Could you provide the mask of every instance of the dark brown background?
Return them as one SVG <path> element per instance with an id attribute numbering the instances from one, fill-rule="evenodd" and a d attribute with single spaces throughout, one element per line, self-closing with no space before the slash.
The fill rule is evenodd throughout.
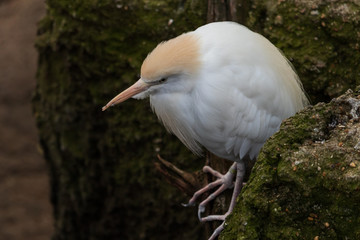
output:
<path id="1" fill-rule="evenodd" d="M 37 54 L 34 46 L 36 34 L 36 23 L 45 15 L 45 5 L 43 0 L 0 0 L 0 239 L 13 240 L 25 239 L 30 240 L 41 240 L 50 239 L 52 228 L 51 206 L 49 202 L 49 185 L 46 167 L 38 146 L 37 133 L 31 109 L 31 98 L 34 87 L 37 61 Z"/>

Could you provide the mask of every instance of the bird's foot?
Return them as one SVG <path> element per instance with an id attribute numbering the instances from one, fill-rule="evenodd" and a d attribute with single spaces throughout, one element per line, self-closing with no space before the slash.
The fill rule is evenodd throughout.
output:
<path id="1" fill-rule="evenodd" d="M 214 240 L 220 233 L 224 229 L 225 221 L 226 217 L 233 211 L 235 205 L 236 199 L 240 192 L 243 185 L 243 179 L 245 172 L 245 168 L 244 163 L 234 163 L 225 175 L 218 172 L 207 166 L 205 166 L 203 170 L 210 173 L 218 178 L 217 180 L 209 184 L 203 188 L 197 191 L 190 200 L 188 204 L 182 204 L 185 206 L 191 206 L 195 205 L 195 202 L 198 197 L 205 192 L 209 191 L 215 187 L 221 185 L 218 189 L 203 201 L 200 204 L 198 210 L 198 216 L 201 222 L 212 221 L 216 220 L 223 221 L 219 227 L 215 229 L 209 240 Z M 228 188 L 233 188 L 231 187 L 235 186 L 228 211 L 223 215 L 210 215 L 205 217 L 201 217 L 201 213 L 205 212 L 205 206 L 222 192 Z M 235 184 L 232 182 L 236 171 L 236 179 Z"/>
<path id="2" fill-rule="evenodd" d="M 203 201 L 199 204 L 198 211 L 198 216 L 200 221 L 202 221 L 201 215 L 205 210 L 206 205 L 211 201 L 217 197 L 219 195 L 225 190 L 234 186 L 233 180 L 236 172 L 236 163 L 234 163 L 230 168 L 226 174 L 222 174 L 208 166 L 204 166 L 203 171 L 209 173 L 218 178 L 218 179 L 213 182 L 210 183 L 196 192 L 194 194 L 187 204 L 183 204 L 183 206 L 187 207 L 188 206 L 194 206 L 197 198 L 204 193 L 209 191 L 214 188 L 220 186 L 216 191 L 211 194 Z"/>

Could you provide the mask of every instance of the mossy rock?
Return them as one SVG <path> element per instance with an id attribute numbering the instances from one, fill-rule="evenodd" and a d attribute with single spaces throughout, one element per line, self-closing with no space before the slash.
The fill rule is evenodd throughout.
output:
<path id="1" fill-rule="evenodd" d="M 251 28 L 263 33 L 270 41 L 283 51 L 293 64 L 303 84 L 313 103 L 321 101 L 327 101 L 342 94 L 349 88 L 353 88 L 360 83 L 360 4 L 358 0 L 340 1 L 318 0 L 317 1 L 301 0 L 292 0 L 288 1 L 276 0 L 260 1 L 262 0 L 253 0 L 247 21 L 247 25 Z"/>
<path id="2" fill-rule="evenodd" d="M 321 103 L 306 109 L 283 123 L 279 132 L 274 135 L 265 145 L 253 169 L 250 179 L 240 195 L 234 212 L 229 218 L 224 231 L 220 239 L 274 239 L 313 239 L 317 236 L 321 239 L 360 239 L 360 114 L 360 102 L 359 93 L 350 91 L 327 104 Z"/>

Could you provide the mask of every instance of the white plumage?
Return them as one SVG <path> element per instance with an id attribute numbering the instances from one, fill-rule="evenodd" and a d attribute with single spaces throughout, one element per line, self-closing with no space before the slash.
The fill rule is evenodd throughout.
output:
<path id="1" fill-rule="evenodd" d="M 201 154 L 201 145 L 216 155 L 220 157 L 239 162 L 247 153 L 251 159 L 256 157 L 261 147 L 272 134 L 277 131 L 282 120 L 291 116 L 304 107 L 307 101 L 297 77 L 287 61 L 275 46 L 262 36 L 249 30 L 243 26 L 230 22 L 221 22 L 206 25 L 189 34 L 195 35 L 200 47 L 201 65 L 198 73 L 192 75 L 180 76 L 183 80 L 173 84 L 182 84 L 184 80 L 194 82 L 194 86 L 186 91 L 179 92 L 172 90 L 172 84 L 164 85 L 164 90 L 150 95 L 151 105 L 168 130 L 172 132 L 190 149 L 197 154 Z"/>
<path id="2" fill-rule="evenodd" d="M 237 162 L 237 179 L 236 184 L 241 184 L 244 173 L 244 159 L 255 159 L 266 140 L 279 129 L 282 120 L 291 116 L 308 104 L 300 82 L 290 63 L 274 45 L 261 35 L 253 32 L 241 25 L 231 22 L 218 22 L 205 25 L 192 32 L 181 35 L 176 38 L 160 44 L 145 59 L 141 69 L 141 79 L 128 89 L 121 93 L 108 103 L 103 109 L 126 100 L 130 97 L 141 98 L 149 96 L 152 108 L 167 129 L 174 134 L 195 154 L 201 154 L 202 146 L 217 156 Z M 223 176 L 220 184 L 225 185 L 231 174 Z M 208 199 L 199 205 L 199 216 L 208 201 Z M 241 187 L 234 189 L 235 198 Z M 233 209 L 233 201 L 227 214 Z M 210 217 L 201 218 L 207 220 L 215 219 Z M 195 198 L 188 203 L 193 204 Z"/>

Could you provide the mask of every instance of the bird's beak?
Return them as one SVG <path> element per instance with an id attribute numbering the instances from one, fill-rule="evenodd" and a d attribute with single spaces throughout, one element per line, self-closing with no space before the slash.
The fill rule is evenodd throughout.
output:
<path id="1" fill-rule="evenodd" d="M 116 96 L 105 105 L 102 109 L 102 111 L 104 111 L 108 108 L 115 105 L 125 101 L 126 100 L 133 96 L 146 90 L 150 87 L 150 84 L 149 84 L 145 82 L 140 78 L 138 81 L 128 88 Z"/>

